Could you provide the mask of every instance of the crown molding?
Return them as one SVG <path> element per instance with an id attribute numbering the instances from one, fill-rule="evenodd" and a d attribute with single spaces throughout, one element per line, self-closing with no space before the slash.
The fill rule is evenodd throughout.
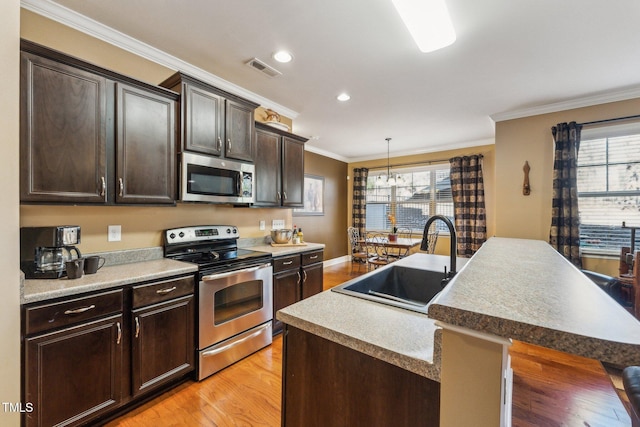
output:
<path id="1" fill-rule="evenodd" d="M 543 105 L 515 110 L 498 113 L 491 115 L 490 118 L 495 122 L 503 121 L 556 112 L 586 107 L 613 102 L 623 101 L 640 97 L 640 86 L 623 90 L 589 96 Z"/>
<path id="2" fill-rule="evenodd" d="M 306 144 L 305 145 L 305 151 L 309 151 L 310 152 L 337 160 L 345 163 L 349 163 L 350 159 L 346 157 L 324 150 L 314 146 L 308 144 L 308 143 Z"/>
<path id="3" fill-rule="evenodd" d="M 440 152 L 486 145 L 495 145 L 495 138 L 488 138 L 486 139 L 456 143 L 442 144 L 426 148 L 396 152 L 391 154 L 391 158 L 394 158 L 406 156 L 413 156 L 423 154 Z M 348 158 L 348 163 L 352 163 L 375 160 L 386 159 L 386 155 L 382 156 L 378 155 Z"/>
<path id="4" fill-rule="evenodd" d="M 173 70 L 178 70 L 226 91 L 258 103 L 265 108 L 271 109 L 294 120 L 300 113 L 243 88 L 169 54 L 131 37 L 125 34 L 65 7 L 47 0 L 21 0 L 20 4 L 22 8 L 26 9 L 79 31 Z"/>

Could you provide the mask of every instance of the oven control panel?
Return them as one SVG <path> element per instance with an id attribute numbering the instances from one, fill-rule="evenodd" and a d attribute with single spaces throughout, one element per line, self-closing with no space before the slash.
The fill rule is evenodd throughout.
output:
<path id="1" fill-rule="evenodd" d="M 226 239 L 235 239 L 239 238 L 239 233 L 236 226 L 226 225 L 205 225 L 203 226 L 193 226 L 170 229 L 165 231 L 165 242 L 169 244 L 195 242 Z"/>

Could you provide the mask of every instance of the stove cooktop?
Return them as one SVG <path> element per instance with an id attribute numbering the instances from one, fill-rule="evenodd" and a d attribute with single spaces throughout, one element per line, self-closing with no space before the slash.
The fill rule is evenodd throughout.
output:
<path id="1" fill-rule="evenodd" d="M 215 272 L 230 270 L 271 262 L 271 254 L 269 253 L 237 248 L 238 231 L 236 226 L 215 225 L 184 227 L 166 230 L 164 234 L 165 241 L 164 250 L 165 257 L 181 261 L 197 264 L 200 271 Z"/>

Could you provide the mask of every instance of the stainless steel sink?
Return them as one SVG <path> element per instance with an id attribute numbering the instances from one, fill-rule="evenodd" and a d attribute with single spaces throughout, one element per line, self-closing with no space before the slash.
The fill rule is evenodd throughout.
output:
<path id="1" fill-rule="evenodd" d="M 442 289 L 443 272 L 438 272 L 395 265 L 391 265 L 371 272 L 331 289 L 332 291 L 385 304 L 426 314 L 429 303 Z"/>

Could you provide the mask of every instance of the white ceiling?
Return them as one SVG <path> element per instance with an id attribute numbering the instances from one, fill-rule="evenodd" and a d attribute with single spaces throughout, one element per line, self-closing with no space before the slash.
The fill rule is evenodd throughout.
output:
<path id="1" fill-rule="evenodd" d="M 420 53 L 389 0 L 258 1 L 200 0 L 22 0 L 22 7 L 64 10 L 63 6 L 248 91 L 243 94 L 294 118 L 294 134 L 319 137 L 308 142 L 310 149 L 348 161 L 386 157 L 386 137 L 391 137 L 391 156 L 493 143 L 495 118 L 506 118 L 528 113 L 640 96 L 640 1 L 636 0 L 446 0 L 457 35 L 457 41 L 449 47 L 428 54 Z M 255 56 L 283 73 L 271 79 L 243 64 Z M 279 64 L 270 57 L 278 49 L 288 49 L 295 57 L 290 64 Z M 343 90 L 353 97 L 346 103 L 339 103 L 335 98 Z"/>

